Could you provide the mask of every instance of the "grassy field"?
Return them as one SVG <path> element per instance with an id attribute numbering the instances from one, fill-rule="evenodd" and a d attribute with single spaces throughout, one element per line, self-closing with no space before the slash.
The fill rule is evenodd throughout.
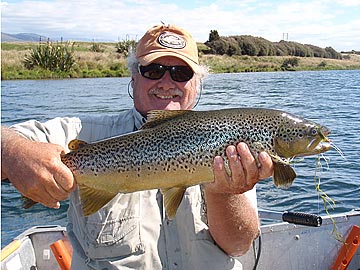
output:
<path id="1" fill-rule="evenodd" d="M 76 42 L 74 48 L 74 54 L 75 64 L 73 68 L 70 72 L 53 72 L 39 68 L 30 70 L 26 69 L 23 63 L 25 55 L 30 53 L 30 49 L 37 47 L 39 43 L 1 43 L 1 80 L 22 79 L 76 78 L 101 77 L 122 77 L 129 76 L 127 69 L 125 56 L 116 52 L 115 43 Z M 274 71 L 280 71 L 284 70 L 283 65 L 285 60 L 295 57 L 289 56 L 284 57 L 276 56 L 265 56 L 261 57 L 245 56 L 232 56 L 208 55 L 200 53 L 200 60 L 201 64 L 207 65 L 212 73 L 247 72 Z M 344 59 L 340 60 L 320 58 L 304 57 L 297 57 L 298 65 L 289 67 L 288 70 L 299 70 L 360 69 L 360 55 L 351 54 L 349 55 L 344 55 Z M 98 51 L 94 51 L 94 43 Z M 199 48 L 204 45 L 199 43 Z"/>

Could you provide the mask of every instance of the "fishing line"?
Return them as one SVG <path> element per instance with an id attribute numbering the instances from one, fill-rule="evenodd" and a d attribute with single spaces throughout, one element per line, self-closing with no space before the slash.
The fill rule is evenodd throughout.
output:
<path id="1" fill-rule="evenodd" d="M 325 212 L 330 219 L 333 225 L 333 228 L 331 233 L 336 240 L 342 242 L 343 242 L 343 237 L 339 231 L 336 223 L 329 211 L 329 207 L 333 210 L 335 209 L 336 203 L 333 199 L 326 194 L 320 187 L 321 183 L 321 178 L 317 174 L 319 168 L 322 169 L 322 165 L 321 160 L 323 158 L 327 164 L 328 166 L 328 162 L 324 155 L 318 155 L 316 162 L 314 179 L 315 189 L 318 194 L 318 214 L 320 211 L 320 198 L 322 200 Z"/>
<path id="2" fill-rule="evenodd" d="M 330 144 L 339 154 L 345 161 L 346 159 L 346 158 L 344 154 L 338 146 L 337 146 L 332 142 L 330 142 Z"/>
<path id="3" fill-rule="evenodd" d="M 133 98 L 133 96 L 130 92 L 130 86 L 133 80 L 132 80 L 128 83 L 127 92 L 128 90 L 128 95 L 129 95 L 132 100 Z"/>
<path id="4" fill-rule="evenodd" d="M 256 248 L 255 239 L 253 242 L 253 248 L 255 260 L 255 264 L 254 265 L 253 270 L 256 270 L 260 259 L 262 245 L 260 244 L 262 243 L 261 238 L 261 231 L 258 237 L 258 249 L 256 254 Z"/>
<path id="5" fill-rule="evenodd" d="M 194 109 L 198 104 L 201 98 L 203 89 L 203 84 L 201 79 L 200 82 L 200 90 L 198 98 L 196 103 L 193 108 Z"/>

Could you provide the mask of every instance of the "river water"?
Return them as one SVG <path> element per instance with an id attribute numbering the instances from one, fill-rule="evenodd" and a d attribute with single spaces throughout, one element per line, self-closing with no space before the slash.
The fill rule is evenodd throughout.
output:
<path id="1" fill-rule="evenodd" d="M 259 107 L 279 109 L 299 115 L 325 125 L 332 130 L 331 138 L 344 153 L 346 159 L 342 158 L 334 149 L 325 154 L 329 164 L 324 163 L 321 172 L 316 173 L 320 176 L 321 187 L 337 204 L 329 213 L 339 213 L 360 207 L 360 187 L 358 162 L 360 151 L 360 71 L 320 71 L 313 72 L 238 73 L 234 74 L 212 74 L 204 81 L 204 88 L 200 102 L 195 110 L 208 110 L 235 107 Z M 30 119 L 45 120 L 58 116 L 77 116 L 87 114 L 114 114 L 132 106 L 132 101 L 127 92 L 127 88 L 130 78 L 98 78 L 96 79 L 46 80 L 2 81 L 1 119 L 3 125 L 9 125 Z M 316 157 L 308 157 L 301 163 L 294 165 L 298 176 L 293 185 L 287 190 L 274 188 L 271 179 L 263 180 L 257 187 L 259 208 L 278 211 L 288 210 L 324 214 L 324 204 L 315 189 L 314 182 L 315 163 Z M 63 202 L 59 210 L 47 209 L 39 204 L 28 210 L 21 209 L 22 202 L 19 194 L 9 183 L 1 183 L 1 246 L 8 244 L 14 237 L 27 228 L 37 225 L 59 224 L 65 225 L 68 202 Z"/>

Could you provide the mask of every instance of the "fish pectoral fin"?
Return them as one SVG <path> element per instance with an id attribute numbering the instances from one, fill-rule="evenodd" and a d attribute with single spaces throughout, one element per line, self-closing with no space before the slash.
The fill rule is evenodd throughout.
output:
<path id="1" fill-rule="evenodd" d="M 273 178 L 275 186 L 278 187 L 286 188 L 290 187 L 296 177 L 296 174 L 294 170 L 290 165 L 278 162 L 274 162 L 274 173 Z"/>
<path id="2" fill-rule="evenodd" d="M 76 150 L 81 148 L 85 146 L 86 144 L 87 146 L 87 142 L 81 140 L 75 139 L 73 140 L 71 140 L 68 144 L 69 151 L 70 150 Z"/>
<path id="3" fill-rule="evenodd" d="M 117 193 L 111 193 L 106 191 L 93 189 L 85 185 L 79 185 L 80 197 L 83 212 L 84 216 L 87 216 L 92 214 L 96 212 L 105 205 L 117 195 Z"/>
<path id="4" fill-rule="evenodd" d="M 167 215 L 170 220 L 174 218 L 176 214 L 178 208 L 182 200 L 184 194 L 186 190 L 186 187 L 173 187 L 175 188 L 166 189 L 162 189 L 161 191 L 164 197 L 164 203 Z"/>

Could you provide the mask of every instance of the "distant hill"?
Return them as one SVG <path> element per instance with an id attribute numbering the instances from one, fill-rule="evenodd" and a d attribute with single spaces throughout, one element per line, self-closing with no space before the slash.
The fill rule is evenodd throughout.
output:
<path id="1" fill-rule="evenodd" d="M 92 42 L 96 41 L 94 39 L 86 38 L 65 38 L 61 37 L 57 38 L 52 38 L 32 33 L 26 33 L 12 34 L 1 32 L 1 42 L 39 42 L 41 37 L 41 42 L 48 41 L 48 40 L 52 42 L 57 41 L 77 41 Z M 99 42 L 113 42 L 115 41 L 107 40 L 96 40 Z"/>
<path id="2" fill-rule="evenodd" d="M 32 33 L 28 33 L 10 34 L 1 32 L 1 42 L 32 42 L 45 41 L 49 38 L 47 37 Z"/>

